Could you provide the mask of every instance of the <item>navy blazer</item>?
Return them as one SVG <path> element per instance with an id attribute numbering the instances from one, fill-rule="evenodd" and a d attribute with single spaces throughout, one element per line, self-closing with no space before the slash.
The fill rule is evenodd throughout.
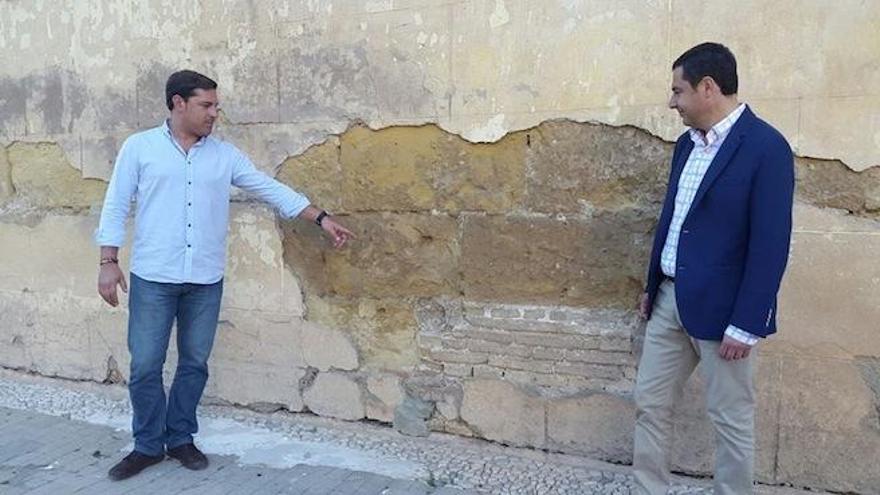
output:
<path id="1" fill-rule="evenodd" d="M 792 224 L 792 208 L 794 189 L 794 166 L 792 152 L 787 142 L 779 132 L 758 117 L 747 107 L 730 131 L 707 171 L 682 226 L 677 252 L 675 283 L 677 304 L 682 322 L 689 335 L 698 339 L 721 340 L 729 323 L 754 335 L 764 337 L 776 331 L 776 297 L 788 259 Z M 677 141 L 672 159 L 668 189 L 655 235 L 649 268 L 646 290 L 651 307 L 663 278 L 660 261 L 673 213 L 679 178 L 694 145 L 686 131 Z"/>

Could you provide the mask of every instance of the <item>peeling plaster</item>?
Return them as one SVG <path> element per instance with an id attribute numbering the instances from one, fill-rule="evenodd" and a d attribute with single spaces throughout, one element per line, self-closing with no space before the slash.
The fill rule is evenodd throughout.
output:
<path id="1" fill-rule="evenodd" d="M 461 137 L 469 141 L 476 143 L 495 142 L 503 138 L 508 132 L 505 126 L 505 114 L 498 114 L 488 120 L 485 124 L 473 126 L 463 133 Z"/>
<path id="2" fill-rule="evenodd" d="M 490 28 L 495 29 L 506 24 L 510 21 L 510 15 L 505 4 L 505 0 L 495 0 L 495 9 L 489 19 Z"/>
<path id="3" fill-rule="evenodd" d="M 256 226 L 257 218 L 253 213 L 247 212 L 241 215 L 236 221 L 241 224 L 238 231 L 240 236 L 254 252 L 259 253 L 260 260 L 267 265 L 273 264 L 278 254 L 271 248 L 272 234 L 269 232 Z"/>

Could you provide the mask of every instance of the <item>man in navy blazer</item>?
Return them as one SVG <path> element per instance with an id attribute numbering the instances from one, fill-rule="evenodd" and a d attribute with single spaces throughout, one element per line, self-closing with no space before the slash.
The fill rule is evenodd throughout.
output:
<path id="1" fill-rule="evenodd" d="M 646 287 L 638 310 L 648 321 L 635 391 L 637 414 L 634 442 L 634 474 L 637 494 L 665 494 L 668 488 L 669 452 L 673 405 L 698 362 L 705 378 L 708 414 L 716 432 L 715 495 L 752 493 L 754 454 L 754 344 L 776 331 L 776 299 L 789 253 L 794 182 L 793 152 L 782 135 L 737 100 L 738 82 L 735 57 L 725 46 L 715 43 L 703 43 L 685 52 L 673 64 L 672 94 L 668 106 L 678 111 L 688 129 L 676 142 L 665 201 L 656 231 Z"/>

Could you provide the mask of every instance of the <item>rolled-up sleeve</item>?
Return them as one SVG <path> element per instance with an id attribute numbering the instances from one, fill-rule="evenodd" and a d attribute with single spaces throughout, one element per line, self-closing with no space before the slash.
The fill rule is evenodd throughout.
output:
<path id="1" fill-rule="evenodd" d="M 233 148 L 232 184 L 256 196 L 261 200 L 271 205 L 280 213 L 283 218 L 288 219 L 297 217 L 310 203 L 308 198 L 257 169 L 247 157 L 237 149 Z"/>
<path id="2" fill-rule="evenodd" d="M 138 176 L 138 169 L 137 146 L 133 138 L 129 138 L 124 143 L 118 155 L 104 201 L 99 224 L 94 237 L 95 243 L 99 246 L 121 247 L 124 243 L 126 235 L 125 227 L 132 200 L 137 190 Z"/>

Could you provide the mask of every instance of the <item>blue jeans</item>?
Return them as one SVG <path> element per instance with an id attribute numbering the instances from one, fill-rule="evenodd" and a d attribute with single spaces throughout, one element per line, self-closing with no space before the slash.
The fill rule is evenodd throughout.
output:
<path id="1" fill-rule="evenodd" d="M 129 304 L 128 345 L 131 356 L 129 389 L 133 412 L 132 427 L 136 451 L 153 456 L 164 454 L 165 448 L 169 449 L 192 442 L 192 435 L 198 431 L 196 411 L 208 377 L 208 360 L 212 347 L 218 321 L 223 281 L 212 284 L 177 284 L 150 282 L 131 273 Z M 175 317 L 177 321 L 178 364 L 167 402 L 162 374 L 172 327 Z"/>

